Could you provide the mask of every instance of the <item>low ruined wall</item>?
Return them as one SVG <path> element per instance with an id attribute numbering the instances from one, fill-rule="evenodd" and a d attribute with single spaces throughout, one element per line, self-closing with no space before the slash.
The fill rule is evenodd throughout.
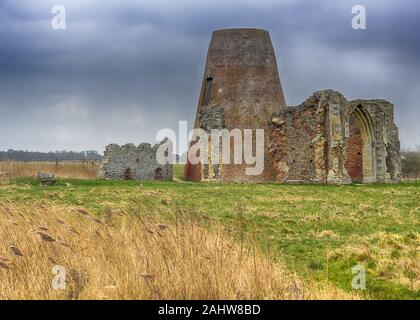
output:
<path id="1" fill-rule="evenodd" d="M 156 153 L 159 147 L 163 142 L 152 147 L 149 143 L 143 143 L 136 147 L 134 144 L 128 144 L 121 146 L 114 144 L 107 145 L 99 171 L 98 178 L 121 180 L 143 180 L 147 181 L 162 180 L 172 180 L 172 165 L 168 163 L 164 165 L 158 163 L 156 157 Z"/>

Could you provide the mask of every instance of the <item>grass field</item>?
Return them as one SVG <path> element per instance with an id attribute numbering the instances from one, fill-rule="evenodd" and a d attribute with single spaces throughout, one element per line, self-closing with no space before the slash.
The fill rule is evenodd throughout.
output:
<path id="1" fill-rule="evenodd" d="M 45 208 L 45 215 L 58 210 L 63 214 L 79 209 L 84 210 L 92 217 L 104 223 L 110 218 L 118 227 L 119 215 L 148 219 L 175 227 L 180 216 L 186 221 L 193 221 L 215 238 L 221 232 L 226 241 L 234 240 L 235 249 L 257 247 L 260 265 L 267 263 L 278 265 L 306 283 L 313 294 L 303 298 L 351 298 L 355 295 L 365 298 L 384 299 L 419 299 L 420 277 L 419 249 L 420 245 L 420 183 L 406 183 L 395 185 L 365 185 L 331 186 L 266 184 L 190 183 L 181 180 L 182 166 L 175 168 L 176 182 L 147 183 L 134 181 L 113 181 L 61 178 L 56 186 L 41 188 L 33 177 L 24 177 L 3 179 L 0 183 L 0 203 L 5 215 L 7 210 L 31 214 L 42 215 L 42 210 L 32 208 Z M 352 290 L 351 283 L 353 276 L 351 268 L 358 264 L 364 264 L 367 273 L 366 290 Z M 298 295 L 285 296 L 284 287 L 280 290 L 270 290 L 255 297 L 262 298 L 302 298 Z M 11 260 L 7 253 L 7 244 L 3 240 L 0 255 Z M 243 287 L 262 288 L 250 282 Z M 196 298 L 196 293 L 179 297 Z M 83 223 L 78 223 L 78 230 L 83 229 Z M 331 295 L 326 294 L 325 288 L 329 288 Z M 8 270 L 0 271 L 0 278 Z M 271 275 L 271 281 L 276 281 L 277 277 Z M 164 297 L 174 297 L 169 293 Z M 245 259 L 252 259 L 252 254 Z"/>

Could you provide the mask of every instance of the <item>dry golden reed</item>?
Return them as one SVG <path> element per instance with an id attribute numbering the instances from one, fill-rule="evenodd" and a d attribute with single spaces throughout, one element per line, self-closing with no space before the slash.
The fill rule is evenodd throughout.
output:
<path id="1" fill-rule="evenodd" d="M 241 245 L 227 236 L 222 228 L 205 226 L 197 222 L 178 217 L 173 224 L 153 217 L 141 218 L 136 214 L 108 215 L 106 224 L 102 219 L 94 218 L 87 208 L 62 207 L 45 202 L 31 207 L 9 203 L 0 204 L 0 299 L 354 299 L 356 295 L 345 293 L 328 284 L 306 282 L 261 254 L 250 244 Z M 66 289 L 53 289 L 53 267 L 64 267 Z"/>
<path id="2" fill-rule="evenodd" d="M 0 179 L 15 178 L 36 176 L 38 172 L 47 173 L 53 173 L 56 177 L 65 178 L 94 179 L 97 175 L 99 166 L 99 162 L 91 162 L 69 161 L 60 162 L 57 164 L 54 162 L 26 162 L 4 161 L 0 161 Z"/>

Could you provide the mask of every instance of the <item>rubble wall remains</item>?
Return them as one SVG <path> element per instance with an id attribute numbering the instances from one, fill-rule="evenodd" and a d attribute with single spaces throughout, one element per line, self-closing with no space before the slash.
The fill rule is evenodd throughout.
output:
<path id="1" fill-rule="evenodd" d="M 156 181 L 172 180 L 172 164 L 167 163 L 163 165 L 158 163 L 156 155 L 158 148 L 167 141 L 162 141 L 162 142 L 153 146 L 147 143 L 143 143 L 138 146 L 131 144 L 126 144 L 121 146 L 116 144 L 111 144 L 107 146 L 104 155 L 99 171 L 98 178 L 121 180 L 133 180 Z"/>

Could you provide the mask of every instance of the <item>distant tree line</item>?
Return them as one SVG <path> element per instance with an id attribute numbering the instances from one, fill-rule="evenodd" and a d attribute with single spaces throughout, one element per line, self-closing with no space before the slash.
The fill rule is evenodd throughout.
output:
<path id="1" fill-rule="evenodd" d="M 83 152 L 66 151 L 46 152 L 27 151 L 10 149 L 6 151 L 0 151 L 0 161 L 42 161 L 46 162 L 55 161 L 94 161 L 101 160 L 102 156 L 95 150 L 81 151 Z"/>
<path id="2" fill-rule="evenodd" d="M 412 150 L 408 149 L 402 150 L 401 155 L 401 166 L 403 179 L 413 179 L 418 180 L 420 176 L 420 146 L 417 146 L 416 150 Z"/>

